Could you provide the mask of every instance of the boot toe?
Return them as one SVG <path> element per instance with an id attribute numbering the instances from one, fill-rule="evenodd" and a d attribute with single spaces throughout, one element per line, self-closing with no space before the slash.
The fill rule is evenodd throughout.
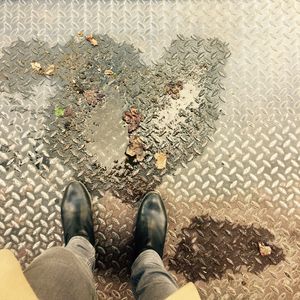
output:
<path id="1" fill-rule="evenodd" d="M 61 211 L 62 223 L 64 231 L 65 241 L 65 245 L 74 236 L 83 236 L 87 238 L 93 246 L 95 244 L 95 240 L 93 226 L 93 221 L 91 203 L 91 198 L 89 193 L 84 185 L 81 182 L 75 181 L 69 184 L 65 190 L 63 198 L 61 205 Z"/>
<path id="2" fill-rule="evenodd" d="M 90 202 L 90 197 L 88 192 L 85 187 L 82 183 L 78 181 L 76 181 L 69 183 L 69 184 L 65 190 L 63 200 L 64 203 L 65 201 L 66 200 L 71 201 L 86 200 L 89 204 Z"/>
<path id="3" fill-rule="evenodd" d="M 164 245 L 166 235 L 167 221 L 167 216 L 163 201 L 159 193 L 155 192 L 150 192 L 145 195 L 143 199 L 137 215 L 135 234 L 135 258 L 143 251 L 149 249 L 154 249 L 162 258 Z"/>
<path id="4" fill-rule="evenodd" d="M 159 193 L 155 192 L 150 192 L 146 194 L 143 200 L 141 205 L 143 209 L 148 211 L 151 210 L 161 211 L 165 211 L 163 202 L 161 197 Z"/>

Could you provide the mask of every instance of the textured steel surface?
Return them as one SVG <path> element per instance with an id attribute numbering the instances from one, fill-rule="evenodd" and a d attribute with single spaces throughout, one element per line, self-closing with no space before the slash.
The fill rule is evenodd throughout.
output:
<path id="1" fill-rule="evenodd" d="M 54 124 L 52 111 L 47 109 L 50 100 L 69 84 L 34 75 L 23 59 L 41 59 L 45 63 L 51 63 L 48 46 L 39 44 L 40 39 L 46 41 L 55 53 L 63 53 L 63 48 L 54 46 L 58 42 L 63 45 L 80 30 L 90 33 L 107 34 L 117 42 L 131 43 L 143 52 L 141 56 L 147 64 L 155 62 L 166 53 L 162 47 L 169 48 L 171 41 L 200 37 L 204 40 L 215 37 L 228 44 L 231 54 L 226 60 L 225 71 L 219 71 L 222 105 L 224 113 L 214 125 L 218 131 L 210 136 L 211 141 L 205 147 L 204 152 L 178 159 L 171 173 L 165 175 L 159 188 L 165 198 L 170 220 L 165 262 L 182 285 L 187 279 L 194 279 L 203 299 L 299 299 L 299 249 L 299 194 L 299 137 L 300 133 L 299 76 L 299 3 L 295 1 L 271 1 L 264 3 L 257 1 L 238 3 L 234 1 L 151 1 L 147 2 L 81 1 L 54 1 L 26 2 L 5 1 L 0 4 L 1 45 L 17 51 L 7 52 L 4 48 L 2 58 L 8 58 L 0 65 L 1 94 L 0 143 L 1 174 L 0 181 L 0 246 L 14 249 L 24 266 L 46 248 L 62 244 L 59 204 L 65 184 L 81 172 L 93 172 L 97 158 L 60 159 L 68 149 L 68 140 L 63 141 L 65 145 L 60 154 L 52 152 L 55 133 L 47 128 Z M 128 280 L 133 221 L 137 205 L 126 203 L 108 186 L 93 198 L 96 220 L 98 260 L 97 284 L 100 298 L 122 299 L 132 297 Z M 248 263 L 236 263 L 234 256 L 248 257 L 246 251 L 241 256 L 234 246 L 237 240 L 243 241 L 243 232 L 248 232 L 249 240 L 270 242 L 276 255 L 278 246 L 284 252 L 284 259 L 277 264 L 275 259 L 265 261 L 254 252 L 254 266 L 259 266 L 259 272 L 253 272 Z M 187 254 L 206 257 L 211 250 L 210 240 L 215 247 L 214 260 L 226 267 L 212 269 L 212 274 L 205 277 L 205 265 L 209 260 L 194 260 L 203 268 L 193 277 L 185 276 L 189 265 L 176 263 L 176 256 L 183 262 L 181 249 L 188 246 Z M 11 46 L 18 38 L 27 41 L 36 38 L 35 51 L 21 42 Z M 202 250 L 194 234 L 201 235 L 202 226 L 207 242 Z M 202 217 L 200 229 L 195 233 L 195 217 L 211 216 L 215 221 Z M 227 242 L 226 248 L 212 242 L 215 235 Z M 91 190 L 99 188 L 92 183 L 86 182 Z M 123 150 L 107 163 L 108 168 Z M 201 49 L 190 44 L 190 52 Z M 252 255 L 252 247 L 241 247 Z M 222 259 L 217 253 L 225 253 L 226 264 Z M 253 223 L 256 231 L 246 230 Z M 233 239 L 228 239 L 227 232 L 232 232 Z M 107 97 L 118 95 L 112 90 Z M 241 235 L 234 238 L 238 228 Z M 80 151 L 80 139 L 72 142 L 79 144 Z"/>

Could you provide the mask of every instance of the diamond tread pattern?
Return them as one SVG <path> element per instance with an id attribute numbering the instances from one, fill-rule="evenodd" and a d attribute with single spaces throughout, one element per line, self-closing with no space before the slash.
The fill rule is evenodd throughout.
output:
<path id="1" fill-rule="evenodd" d="M 300 4 L 296 1 L 255 1 L 239 3 L 235 1 L 138 1 L 119 2 L 115 1 L 37 1 L 30 3 L 21 0 L 0 2 L 0 29 L 2 46 L 8 46 L 19 38 L 27 40 L 37 37 L 54 45 L 58 42 L 63 44 L 80 30 L 108 35 L 118 41 L 132 43 L 142 51 L 143 59 L 148 63 L 154 62 L 162 56 L 163 51 L 177 35 L 188 36 L 194 35 L 206 38 L 216 37 L 228 43 L 231 55 L 225 68 L 226 76 L 222 82 L 224 103 L 222 107 L 225 113 L 216 124 L 217 130 L 202 155 L 180 165 L 173 174 L 165 175 L 159 189 L 165 199 L 169 215 L 169 231 L 165 260 L 167 267 L 182 238 L 181 229 L 188 227 L 195 216 L 208 215 L 222 222 L 226 219 L 233 223 L 267 228 L 275 235 L 274 243 L 282 248 L 285 254 L 285 260 L 276 265 L 268 266 L 262 273 L 254 274 L 241 269 L 239 273 L 227 272 L 223 277 L 206 282 L 196 281 L 202 299 L 300 299 L 299 285 L 300 229 L 300 170 L 299 166 L 300 114 L 299 91 L 300 77 L 299 44 Z M 11 93 L 1 89 L 0 136 L 0 202 L 0 247 L 12 248 L 24 267 L 45 249 L 62 244 L 59 202 L 65 185 L 74 177 L 74 170 L 61 162 L 59 158 L 47 162 L 48 153 L 44 144 L 39 142 L 44 135 L 46 119 L 41 112 L 47 103 L 42 101 L 54 94 L 55 87 L 46 81 L 36 85 L 33 90 L 28 90 L 24 81 L 24 88 Z M 136 207 L 124 203 L 107 192 L 100 200 L 96 195 L 93 200 L 98 238 L 98 261 L 97 284 L 100 299 L 131 299 L 132 295 L 128 281 L 133 223 Z M 172 271 L 180 285 L 187 281 L 185 277 Z M 23 63 L 14 61 L 6 65 L 14 73 L 14 65 Z M 24 78 L 16 78 L 9 83 L 23 82 Z M 7 80 L 4 73 L 0 71 L 0 81 Z M 36 164 L 42 164 L 44 168 L 38 169 Z M 9 150 L 6 145 L 13 145 Z"/>

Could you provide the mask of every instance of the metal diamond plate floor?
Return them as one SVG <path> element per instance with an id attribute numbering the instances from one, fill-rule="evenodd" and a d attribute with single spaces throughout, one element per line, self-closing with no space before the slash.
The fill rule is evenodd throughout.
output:
<path id="1" fill-rule="evenodd" d="M 95 278 L 100 299 L 132 299 L 129 276 L 132 248 L 132 229 L 140 195 L 147 189 L 157 188 L 164 197 L 169 216 L 169 228 L 164 262 L 180 284 L 194 280 L 202 299 L 300 299 L 300 141 L 300 3 L 296 1 L 195 1 L 11 1 L 5 0 L 0 3 L 0 61 L 0 248 L 12 248 L 24 267 L 47 248 L 62 244 L 60 202 L 65 185 L 72 179 L 80 179 L 86 183 L 93 196 L 98 257 Z M 139 149 L 141 158 L 127 164 L 124 152 L 131 137 L 121 116 L 134 103 L 144 116 L 138 132 L 144 145 Z M 41 63 L 44 68 L 53 63 L 57 68 L 53 77 L 32 71 L 31 62 Z M 167 153 L 167 167 L 162 170 L 155 169 L 155 154 L 159 152 Z M 67 107 L 69 102 L 75 110 L 76 118 L 72 118 L 73 112 L 69 108 L 67 117 L 60 118 L 57 105 Z M 95 35 L 99 45 L 92 47 L 80 33 Z M 263 255 L 260 246 L 271 247 L 271 254 Z"/>

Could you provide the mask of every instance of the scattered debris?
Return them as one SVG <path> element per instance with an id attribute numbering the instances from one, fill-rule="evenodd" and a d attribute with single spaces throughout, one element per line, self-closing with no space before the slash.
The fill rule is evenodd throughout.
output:
<path id="1" fill-rule="evenodd" d="M 122 201 L 133 203 L 139 199 L 142 192 L 141 185 L 146 191 L 160 184 L 162 174 L 171 173 L 181 160 L 176 160 L 185 148 L 185 155 L 180 157 L 186 163 L 188 158 L 201 153 L 205 145 L 204 141 L 210 130 L 204 125 L 207 120 L 214 127 L 214 118 L 220 114 L 217 108 L 220 100 L 207 90 L 206 85 L 209 74 L 198 70 L 204 60 L 215 70 L 214 75 L 222 73 L 223 66 L 220 62 L 221 55 L 205 56 L 206 50 L 214 48 L 213 53 L 223 53 L 224 48 L 222 43 L 217 41 L 212 47 L 209 41 L 203 40 L 193 51 L 190 46 L 195 42 L 187 43 L 180 40 L 173 42 L 171 48 L 152 68 L 144 64 L 139 51 L 130 45 L 116 43 L 108 35 L 98 35 L 80 27 L 59 51 L 54 47 L 47 50 L 51 55 L 44 56 L 44 51 L 41 47 L 34 58 L 27 57 L 27 69 L 31 69 L 30 63 L 35 60 L 44 67 L 55 63 L 56 69 L 54 76 L 59 75 L 63 79 L 56 82 L 60 88 L 52 99 L 56 99 L 52 107 L 52 117 L 56 118 L 53 111 L 56 106 L 66 108 L 71 104 L 76 116 L 58 118 L 53 125 L 70 130 L 61 130 L 57 136 L 46 133 L 50 141 L 49 148 L 60 156 L 73 155 L 63 142 L 66 134 L 72 136 L 68 141 L 75 147 L 77 138 L 85 129 L 90 130 L 92 126 L 96 130 L 92 133 L 100 139 L 111 141 L 116 151 L 111 152 L 112 146 L 104 144 L 102 153 L 97 156 L 96 140 L 91 139 L 89 146 L 91 150 L 87 151 L 87 147 L 78 150 L 80 157 L 88 157 L 92 153 L 102 167 L 107 167 L 104 173 L 105 178 L 117 192 Z M 144 143 L 145 159 L 139 163 L 135 156 L 125 155 L 130 135 L 138 135 Z M 107 111 L 108 121 L 87 126 L 87 121 L 98 119 L 95 114 L 108 106 L 111 98 L 116 98 L 118 103 L 111 112 Z M 135 128 L 140 120 L 131 120 L 128 124 L 122 120 L 125 112 L 130 110 L 131 106 L 135 106 L 145 119 Z M 84 175 L 94 187 L 103 174 L 102 169 L 92 172 L 89 168 Z M 110 133 L 112 128 L 103 124 L 117 124 L 112 122 L 111 115 L 118 115 L 120 128 L 116 133 L 123 133 L 112 140 Z M 156 168 L 155 152 L 167 152 L 166 168 L 161 169 Z M 86 36 L 92 33 L 99 45 L 95 48 L 86 40 Z M 203 133 L 194 147 L 189 147 L 194 139 L 194 135 L 201 129 Z M 97 102 L 97 95 L 90 90 L 100 91 L 106 95 L 103 102 Z M 78 160 L 81 170 L 87 169 L 85 161 Z M 139 172 L 138 179 L 128 185 L 135 172 Z M 180 98 L 174 101 L 168 93 L 180 94 Z M 199 113 L 200 107 L 210 112 L 206 114 Z M 100 136 L 99 127 L 105 133 Z M 255 251 L 259 254 L 256 241 Z M 9 78 L 11 78 L 11 72 L 6 72 Z M 78 179 L 84 179 L 80 172 Z M 108 164 L 106 157 L 112 158 Z M 203 93 L 200 102 L 200 89 Z M 37 47 L 33 43 L 32 50 Z M 84 32 L 78 35 L 80 29 Z M 174 56 L 169 53 L 179 53 Z M 118 163 L 113 163 L 115 157 Z M 26 56 L 22 60 L 26 63 Z M 108 127 L 106 132 L 102 129 Z M 215 86 L 220 81 L 216 80 Z"/>
<path id="2" fill-rule="evenodd" d="M 31 65 L 32 69 L 36 72 L 41 75 L 46 75 L 50 76 L 54 74 L 55 70 L 55 65 L 52 64 L 47 66 L 46 68 L 43 68 L 41 64 L 37 62 L 32 62 Z"/>
<path id="3" fill-rule="evenodd" d="M 92 106 L 96 106 L 99 102 L 103 101 L 105 97 L 105 95 L 99 91 L 95 90 L 86 90 L 88 91 L 84 91 L 84 96 L 87 103 Z"/>
<path id="4" fill-rule="evenodd" d="M 114 72 L 110 69 L 108 69 L 104 71 L 104 74 L 107 76 L 113 76 L 114 74 Z"/>
<path id="5" fill-rule="evenodd" d="M 71 121 L 67 120 L 64 124 L 64 128 L 67 130 L 69 130 L 71 127 L 71 123 L 72 125 Z"/>
<path id="6" fill-rule="evenodd" d="M 88 35 L 85 37 L 87 41 L 91 43 L 91 45 L 96 46 L 98 45 L 98 43 L 96 39 L 94 38 L 92 34 Z"/>
<path id="7" fill-rule="evenodd" d="M 2 152 L 6 153 L 10 152 L 10 149 L 8 145 L 6 145 L 2 144 L 1 146 L 0 144 L 0 152 Z"/>
<path id="8" fill-rule="evenodd" d="M 84 92 L 84 87 L 82 83 L 78 80 L 78 81 L 74 79 L 75 80 L 72 80 L 74 90 L 79 94 L 83 94 Z"/>
<path id="9" fill-rule="evenodd" d="M 55 65 L 52 64 L 48 66 L 43 72 L 44 75 L 46 75 L 50 76 L 54 74 L 55 70 Z"/>
<path id="10" fill-rule="evenodd" d="M 77 32 L 78 33 L 74 36 L 74 40 L 76 43 L 80 43 L 84 40 L 85 36 L 84 38 L 84 32 L 82 31 L 81 31 Z"/>
<path id="11" fill-rule="evenodd" d="M 157 154 L 156 152 L 154 156 L 156 160 L 156 168 L 158 169 L 162 169 L 166 168 L 167 157 L 165 153 L 161 152 L 158 152 Z"/>
<path id="12" fill-rule="evenodd" d="M 61 107 L 56 107 L 54 111 L 55 116 L 58 117 L 63 117 L 64 115 L 65 109 Z"/>
<path id="13" fill-rule="evenodd" d="M 259 251 L 261 256 L 267 256 L 271 255 L 272 251 L 271 247 L 267 245 L 263 244 L 265 243 L 258 242 Z"/>
<path id="14" fill-rule="evenodd" d="M 32 69 L 37 72 L 40 72 L 42 69 L 42 67 L 40 63 L 36 62 L 32 62 L 31 65 Z"/>
<path id="15" fill-rule="evenodd" d="M 140 138 L 136 135 L 132 135 L 134 136 L 130 136 L 128 146 L 126 150 L 126 154 L 132 157 L 136 157 L 136 160 L 139 161 L 139 162 L 144 160 L 145 156 L 144 147 L 143 143 Z"/>
<path id="16" fill-rule="evenodd" d="M 139 113 L 137 108 L 133 106 L 129 109 L 129 110 L 125 112 L 123 116 L 123 120 L 127 123 L 128 127 L 128 132 L 130 133 L 134 131 L 138 128 L 140 123 L 143 119 L 143 116 Z"/>
<path id="17" fill-rule="evenodd" d="M 66 107 L 64 111 L 64 115 L 62 116 L 67 117 L 74 117 L 75 114 L 73 109 L 72 106 L 67 106 L 69 107 Z"/>
<path id="18" fill-rule="evenodd" d="M 183 82 L 181 81 L 177 81 L 176 83 L 171 81 L 167 85 L 166 83 L 165 90 L 165 94 L 170 95 L 173 99 L 177 99 L 180 98 L 180 92 L 183 88 Z"/>

